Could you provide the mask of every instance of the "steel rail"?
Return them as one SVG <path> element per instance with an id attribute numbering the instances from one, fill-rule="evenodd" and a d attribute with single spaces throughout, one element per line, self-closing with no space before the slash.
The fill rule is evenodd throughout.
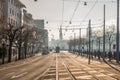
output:
<path id="1" fill-rule="evenodd" d="M 111 75 L 106 74 L 103 72 L 98 72 L 108 76 L 117 80 L 118 80 L 120 79 Z M 92 74 L 91 74 L 88 72 L 86 72 L 92 76 L 93 75 L 93 77 L 94 77 L 98 80 L 100 80 L 96 77 L 98 76 L 96 76 Z M 75 62 L 74 58 L 73 60 L 70 56 L 67 57 L 71 58 L 73 61 L 74 59 L 74 63 Z M 76 64 L 77 62 L 78 64 L 78 60 L 76 60 Z M 81 66 L 80 64 L 79 66 Z M 92 68 L 91 66 L 90 68 Z M 96 66 L 97 66 L 97 65 L 96 64 Z M 94 70 L 95 70 L 95 69 L 94 68 Z"/>
<path id="2" fill-rule="evenodd" d="M 71 79 L 72 80 L 77 80 L 70 70 L 69 69 L 67 65 L 67 63 L 66 65 L 62 57 L 60 57 L 65 68 L 69 75 L 70 75 Z"/>

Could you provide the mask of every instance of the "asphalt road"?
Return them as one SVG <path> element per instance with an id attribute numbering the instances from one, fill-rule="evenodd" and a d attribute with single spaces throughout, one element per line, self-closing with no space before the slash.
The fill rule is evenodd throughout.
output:
<path id="1" fill-rule="evenodd" d="M 93 60 L 89 66 L 88 61 L 88 59 L 87 58 L 78 56 L 64 51 L 62 52 L 57 54 L 55 53 L 51 53 L 47 55 L 40 55 L 33 58 L 31 58 L 31 61 L 27 60 L 19 62 L 15 62 L 18 64 L 9 64 L 2 66 L 0 66 L 0 80 L 120 80 L 120 72 L 117 70 L 120 70 L 120 66 L 118 65 L 109 64 L 109 65 L 103 62 L 101 62 Z"/>
<path id="2" fill-rule="evenodd" d="M 4 66 L 7 68 L 4 68 L 0 69 L 0 80 L 35 80 L 33 79 L 42 73 L 48 68 L 51 63 L 53 57 L 52 56 L 54 55 L 50 54 L 49 55 L 39 56 L 36 57 L 37 59 L 30 62 L 24 61 L 24 63 L 22 63 L 15 65 L 10 65 L 12 64 L 6 65 L 9 67 Z"/>

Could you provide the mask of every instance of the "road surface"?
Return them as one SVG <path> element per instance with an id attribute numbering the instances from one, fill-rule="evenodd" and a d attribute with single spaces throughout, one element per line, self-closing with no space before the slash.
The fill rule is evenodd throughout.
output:
<path id="1" fill-rule="evenodd" d="M 0 66 L 0 80 L 120 80 L 120 67 L 119 65 L 115 65 L 111 64 L 109 65 L 103 62 L 101 62 L 93 60 L 89 66 L 88 61 L 88 59 L 87 58 L 78 56 L 70 53 L 66 51 L 62 51 L 59 53 L 51 53 L 47 55 L 40 55 L 33 58 L 30 58 L 30 62 L 29 60 L 15 62 L 13 66 L 13 64 L 8 64 Z"/>

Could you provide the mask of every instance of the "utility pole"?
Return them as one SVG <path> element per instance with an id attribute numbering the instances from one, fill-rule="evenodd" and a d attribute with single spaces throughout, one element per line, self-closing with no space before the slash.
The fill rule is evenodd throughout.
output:
<path id="1" fill-rule="evenodd" d="M 74 53 L 75 51 L 75 41 L 76 33 L 74 33 Z"/>
<path id="2" fill-rule="evenodd" d="M 80 56 L 81 46 L 81 27 L 79 30 L 79 54 Z"/>
<path id="3" fill-rule="evenodd" d="M 103 28 L 103 53 L 102 58 L 103 56 L 103 61 L 106 61 L 104 60 L 105 50 L 105 3 L 104 5 L 104 14 L 103 12 L 104 16 L 104 20 L 103 23 L 104 21 Z"/>
<path id="4" fill-rule="evenodd" d="M 117 55 L 116 58 L 117 56 L 116 62 L 119 63 L 119 0 L 117 0 L 117 28 L 116 41 L 116 49 Z"/>
<path id="5" fill-rule="evenodd" d="M 91 20 L 89 20 L 89 53 L 88 60 L 88 64 L 90 64 L 90 60 L 91 50 Z"/>

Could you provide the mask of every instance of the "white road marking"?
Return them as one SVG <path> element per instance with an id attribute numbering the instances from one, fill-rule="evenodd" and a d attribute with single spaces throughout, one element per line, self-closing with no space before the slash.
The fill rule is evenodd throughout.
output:
<path id="1" fill-rule="evenodd" d="M 29 72 L 25 72 L 23 73 L 22 73 L 18 75 L 12 76 L 11 79 L 17 78 L 22 76 L 28 73 Z"/>
<path id="2" fill-rule="evenodd" d="M 6 76 L 8 76 L 14 74 L 16 72 L 9 72 L 11 73 L 7 73 Z"/>

